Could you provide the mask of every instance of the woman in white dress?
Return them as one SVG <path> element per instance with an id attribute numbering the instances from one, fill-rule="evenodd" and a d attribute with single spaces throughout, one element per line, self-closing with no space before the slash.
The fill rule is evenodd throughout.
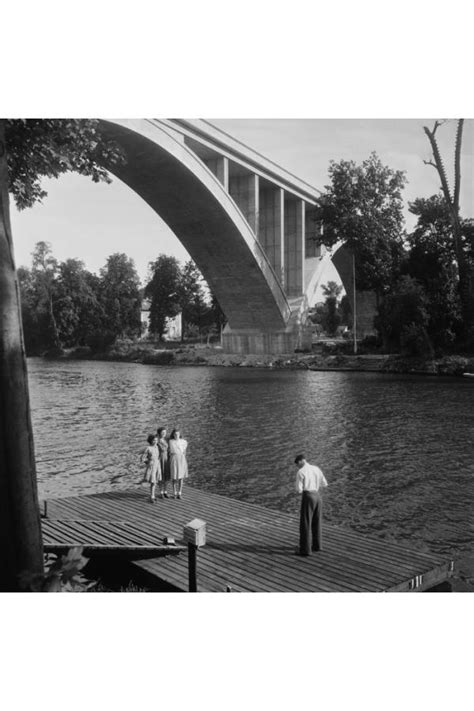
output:
<path id="1" fill-rule="evenodd" d="M 159 450 L 157 445 L 158 441 L 158 436 L 151 434 L 147 437 L 148 445 L 141 457 L 141 462 L 146 465 L 146 468 L 143 482 L 150 482 L 150 499 L 153 504 L 155 501 L 155 495 L 156 485 L 158 481 L 161 481 L 162 475 L 160 461 Z"/>
<path id="2" fill-rule="evenodd" d="M 170 478 L 173 484 L 174 499 L 182 499 L 183 480 L 188 477 L 188 466 L 186 457 L 187 441 L 181 437 L 179 429 L 174 429 L 170 435 L 169 444 L 169 454 Z"/>

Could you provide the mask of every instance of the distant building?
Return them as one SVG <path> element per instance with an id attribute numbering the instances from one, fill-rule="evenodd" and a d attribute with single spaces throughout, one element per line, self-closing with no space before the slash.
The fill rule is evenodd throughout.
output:
<path id="1" fill-rule="evenodd" d="M 167 341 L 176 341 L 181 340 L 182 328 L 182 318 L 180 312 L 176 317 L 166 319 L 165 332 L 163 338 Z M 141 338 L 148 338 L 150 335 L 149 329 L 150 317 L 150 302 L 147 298 L 142 301 L 141 312 Z"/>

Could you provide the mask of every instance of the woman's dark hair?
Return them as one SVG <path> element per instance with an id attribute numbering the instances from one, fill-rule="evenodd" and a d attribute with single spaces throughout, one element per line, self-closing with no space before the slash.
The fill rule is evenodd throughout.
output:
<path id="1" fill-rule="evenodd" d="M 170 439 L 175 439 L 175 437 L 176 433 L 180 433 L 180 429 L 178 428 L 176 428 L 172 430 L 170 437 Z"/>
<path id="2" fill-rule="evenodd" d="M 165 427 L 160 427 L 157 429 L 157 433 L 158 437 L 161 437 L 162 433 L 162 432 L 166 431 L 167 428 Z"/>
<path id="3" fill-rule="evenodd" d="M 147 438 L 148 443 L 151 445 L 152 445 L 153 441 L 156 437 L 156 435 L 154 434 L 149 434 Z"/>
<path id="4" fill-rule="evenodd" d="M 294 461 L 295 464 L 297 464 L 306 459 L 304 454 L 300 454 L 298 455 L 297 455 Z"/>

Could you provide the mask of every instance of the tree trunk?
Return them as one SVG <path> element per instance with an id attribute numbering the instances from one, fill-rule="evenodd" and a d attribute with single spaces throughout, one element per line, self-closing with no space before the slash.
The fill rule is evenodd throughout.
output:
<path id="1" fill-rule="evenodd" d="M 54 349 L 60 351 L 62 348 L 61 343 L 59 337 L 59 333 L 56 320 L 53 309 L 53 303 L 52 294 L 50 290 L 48 301 L 48 306 L 51 328 L 52 333 L 53 345 Z"/>
<path id="2" fill-rule="evenodd" d="M 30 412 L 25 350 L 22 331 L 19 289 L 14 262 L 9 210 L 8 174 L 5 143 L 4 122 L 0 119 L 0 591 L 16 591 L 28 589 L 27 579 L 43 574 L 43 556 L 32 430 Z"/>
<path id="3" fill-rule="evenodd" d="M 453 241 L 458 264 L 458 276 L 459 280 L 458 289 L 461 304 L 464 333 L 467 338 L 472 338 L 474 334 L 474 301 L 473 278 L 472 270 L 463 249 L 461 224 L 459 216 L 459 202 L 461 175 L 461 170 L 460 166 L 462 137 L 464 119 L 459 119 L 455 150 L 455 183 L 453 200 L 451 196 L 444 167 L 436 140 L 435 134 L 440 123 L 436 121 L 432 132 L 425 126 L 424 130 L 430 142 L 435 163 L 429 162 L 437 171 L 440 178 L 442 190 L 449 210 L 453 233 Z"/>

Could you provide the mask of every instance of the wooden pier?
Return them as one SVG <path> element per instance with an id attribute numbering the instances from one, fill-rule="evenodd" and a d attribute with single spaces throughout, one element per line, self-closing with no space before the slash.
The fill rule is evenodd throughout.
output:
<path id="1" fill-rule="evenodd" d="M 47 501 L 47 517 L 43 519 L 43 541 L 49 551 L 70 545 L 83 545 L 86 551 L 120 547 L 137 548 L 132 565 L 168 590 L 188 591 L 188 553 L 181 550 L 175 555 L 162 557 L 168 550 L 163 544 L 164 537 L 172 537 L 182 547 L 183 526 L 196 517 L 207 522 L 207 544 L 197 552 L 197 588 L 199 592 L 373 592 L 424 591 L 448 580 L 454 563 L 437 555 L 406 548 L 339 527 L 323 525 L 323 550 L 307 558 L 294 555 L 298 540 L 298 517 L 285 513 L 185 486 L 183 499 L 158 499 L 154 505 L 149 501 L 145 488 Z"/>

